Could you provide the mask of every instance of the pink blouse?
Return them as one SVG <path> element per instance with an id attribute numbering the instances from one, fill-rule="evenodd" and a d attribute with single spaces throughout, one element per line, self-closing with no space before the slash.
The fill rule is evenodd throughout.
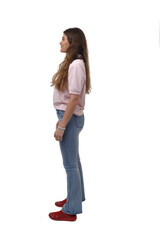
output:
<path id="1" fill-rule="evenodd" d="M 79 95 L 79 99 L 78 104 L 77 104 L 75 109 L 74 114 L 79 116 L 83 114 L 83 112 L 85 104 L 86 83 L 86 74 L 84 61 L 81 59 L 76 59 L 70 64 L 68 72 L 68 90 L 62 91 L 57 90 L 59 89 L 54 88 L 53 100 L 53 104 L 55 108 L 56 109 L 65 111 L 69 100 L 70 98 L 70 94 L 74 94 Z"/>

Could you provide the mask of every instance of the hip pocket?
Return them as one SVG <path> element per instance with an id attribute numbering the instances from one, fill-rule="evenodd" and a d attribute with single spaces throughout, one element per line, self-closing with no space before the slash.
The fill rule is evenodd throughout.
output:
<path id="1" fill-rule="evenodd" d="M 80 116 L 76 116 L 75 114 L 75 123 L 77 128 L 82 129 L 84 125 L 84 115 Z"/>

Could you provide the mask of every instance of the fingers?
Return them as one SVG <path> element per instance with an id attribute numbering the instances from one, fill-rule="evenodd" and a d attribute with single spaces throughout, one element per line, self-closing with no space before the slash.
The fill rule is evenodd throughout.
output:
<path id="1" fill-rule="evenodd" d="M 56 138 L 56 130 L 54 133 L 54 137 Z"/>
<path id="2" fill-rule="evenodd" d="M 58 141 L 62 141 L 62 139 L 63 135 L 61 133 L 57 132 L 57 129 L 54 134 L 55 140 Z"/>
<path id="3" fill-rule="evenodd" d="M 62 141 L 62 137 L 61 136 L 57 136 L 55 137 L 56 141 Z"/>
<path id="4" fill-rule="evenodd" d="M 56 141 L 62 141 L 62 137 L 60 136 L 56 139 L 59 139 Z"/>

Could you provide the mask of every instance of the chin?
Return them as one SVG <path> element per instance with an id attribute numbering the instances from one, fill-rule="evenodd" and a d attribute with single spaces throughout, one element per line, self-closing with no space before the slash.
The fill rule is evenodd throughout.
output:
<path id="1" fill-rule="evenodd" d="M 67 52 L 65 51 L 61 49 L 60 48 L 60 52 L 65 53 Z"/>

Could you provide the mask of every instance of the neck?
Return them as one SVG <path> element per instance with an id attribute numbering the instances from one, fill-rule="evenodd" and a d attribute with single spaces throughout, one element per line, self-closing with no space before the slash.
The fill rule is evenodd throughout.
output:
<path id="1" fill-rule="evenodd" d="M 77 59 L 83 59 L 82 55 L 78 54 L 77 57 Z"/>

